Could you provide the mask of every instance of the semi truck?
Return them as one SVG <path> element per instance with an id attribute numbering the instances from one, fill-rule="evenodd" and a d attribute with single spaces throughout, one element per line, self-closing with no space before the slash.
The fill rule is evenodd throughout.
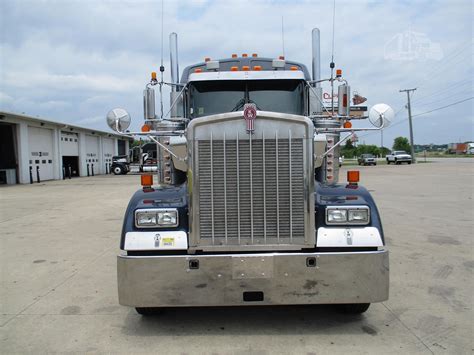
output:
<path id="1" fill-rule="evenodd" d="M 354 129 L 350 109 L 350 86 L 339 70 L 322 80 L 320 73 L 320 33 L 316 27 L 312 33 L 312 77 L 304 64 L 281 57 L 261 57 L 257 54 L 233 54 L 227 58 L 216 60 L 207 59 L 184 68 L 179 79 L 177 34 L 170 34 L 171 82 L 163 80 L 164 66 L 160 67 L 160 80 L 154 71 L 144 90 L 144 123 L 139 131 L 129 133 L 130 116 L 125 109 L 113 109 L 106 115 L 109 126 L 119 133 L 149 137 L 157 146 L 157 173 L 141 175 L 141 187 L 132 197 L 126 209 L 120 240 L 121 253 L 117 257 L 118 298 L 121 305 L 134 307 L 139 314 L 148 315 L 163 307 L 335 304 L 344 312 L 364 313 L 371 303 L 386 301 L 389 295 L 389 255 L 378 209 L 369 191 L 359 184 L 359 171 L 348 171 L 344 181 L 339 182 L 339 146 L 357 130 L 378 130 L 387 125 L 392 109 L 382 103 L 373 107 L 368 118 L 375 127 Z M 169 113 L 155 113 L 155 88 L 171 87 Z M 337 107 L 325 108 L 322 99 L 322 83 L 330 84 L 339 97 Z"/>

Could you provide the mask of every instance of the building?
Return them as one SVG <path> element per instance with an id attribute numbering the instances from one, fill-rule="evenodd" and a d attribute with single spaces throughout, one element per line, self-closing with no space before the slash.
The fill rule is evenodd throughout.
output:
<path id="1" fill-rule="evenodd" d="M 44 119 L 21 114 L 0 111 L 0 183 L 6 183 L 11 184 L 20 183 L 24 184 L 47 180 L 60 179 L 71 176 L 85 176 L 110 173 L 110 167 L 113 155 L 126 155 L 132 138 L 125 137 L 112 133 Z"/>

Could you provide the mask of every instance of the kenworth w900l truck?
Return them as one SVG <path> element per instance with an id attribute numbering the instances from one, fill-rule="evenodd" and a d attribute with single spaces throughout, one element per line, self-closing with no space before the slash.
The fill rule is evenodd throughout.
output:
<path id="1" fill-rule="evenodd" d="M 220 60 L 207 60 L 185 68 L 179 81 L 177 55 L 177 34 L 170 34 L 171 58 L 171 82 L 164 82 L 162 66 L 160 81 L 154 72 L 144 91 L 145 120 L 141 131 L 126 134 L 147 136 L 157 144 L 157 182 L 153 184 L 153 175 L 141 175 L 143 187 L 131 198 L 125 214 L 120 245 L 122 251 L 117 260 L 119 302 L 144 314 L 161 307 L 315 304 L 339 304 L 348 312 L 365 312 L 371 303 L 387 300 L 389 292 L 389 256 L 378 210 L 369 192 L 358 184 L 358 171 L 349 171 L 347 181 L 339 183 L 339 145 L 356 130 L 351 124 L 350 87 L 339 70 L 328 79 L 320 79 L 319 30 L 314 28 L 312 40 L 313 56 L 311 77 L 305 65 L 283 58 L 268 58 L 243 54 Z M 172 87 L 169 115 L 155 115 L 154 85 Z M 123 134 L 130 124 L 130 117 L 124 109 L 114 109 L 106 116 L 110 127 Z M 381 103 L 372 109 L 369 118 L 375 127 L 366 129 L 381 129 L 393 111 Z M 321 84 L 324 80 L 337 87 L 338 104 L 328 108 L 322 103 Z"/>

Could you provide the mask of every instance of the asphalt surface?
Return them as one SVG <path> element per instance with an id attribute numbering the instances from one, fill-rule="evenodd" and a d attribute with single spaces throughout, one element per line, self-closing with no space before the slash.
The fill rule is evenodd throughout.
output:
<path id="1" fill-rule="evenodd" d="M 128 200 L 139 184 L 139 176 L 102 176 L 19 186 L 0 187 L 0 255 L 1 277 L 0 300 L 0 353 L 90 352 L 95 353 L 271 354 L 286 353 L 304 354 L 345 353 L 471 354 L 473 350 L 473 211 L 474 159 L 444 159 L 432 163 L 415 165 L 360 167 L 362 183 L 372 191 L 380 210 L 390 251 L 391 285 L 390 298 L 387 302 L 372 305 L 363 316 L 347 316 L 336 313 L 330 307 L 320 306 L 252 308 L 182 309 L 168 310 L 156 317 L 144 319 L 132 309 L 118 305 L 116 287 L 116 261 L 122 218 Z"/>

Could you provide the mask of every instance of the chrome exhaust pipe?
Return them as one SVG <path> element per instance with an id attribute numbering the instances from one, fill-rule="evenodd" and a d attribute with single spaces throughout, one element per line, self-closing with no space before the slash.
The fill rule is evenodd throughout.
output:
<path id="1" fill-rule="evenodd" d="M 170 51 L 170 60 L 171 78 L 171 82 L 174 84 L 179 84 L 179 76 L 178 53 L 178 41 L 177 34 L 174 32 L 169 35 Z M 179 91 L 175 85 L 173 85 L 172 90 L 173 91 Z"/>

